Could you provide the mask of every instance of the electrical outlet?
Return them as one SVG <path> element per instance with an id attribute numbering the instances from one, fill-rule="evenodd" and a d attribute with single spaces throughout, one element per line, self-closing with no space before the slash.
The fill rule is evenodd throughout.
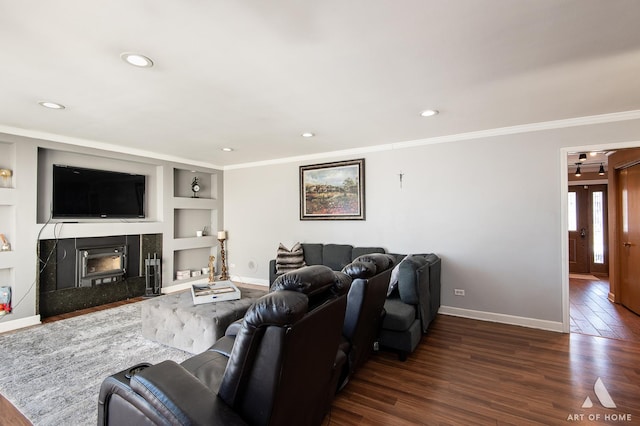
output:
<path id="1" fill-rule="evenodd" d="M 463 289 L 454 289 L 454 295 L 459 296 L 465 296 L 465 290 Z"/>

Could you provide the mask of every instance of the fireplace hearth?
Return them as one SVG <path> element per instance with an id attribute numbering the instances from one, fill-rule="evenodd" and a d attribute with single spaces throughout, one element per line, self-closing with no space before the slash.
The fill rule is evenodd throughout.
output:
<path id="1" fill-rule="evenodd" d="M 146 290 L 145 273 L 140 261 L 148 256 L 162 258 L 162 234 L 145 234 L 141 235 L 124 235 L 101 237 L 41 240 L 39 244 L 40 256 L 42 263 L 38 283 L 38 299 L 37 304 L 38 312 L 43 318 L 101 305 L 144 295 Z"/>

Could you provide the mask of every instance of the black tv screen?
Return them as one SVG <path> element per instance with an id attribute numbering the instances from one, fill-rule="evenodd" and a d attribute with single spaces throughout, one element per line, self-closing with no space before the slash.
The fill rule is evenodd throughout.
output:
<path id="1" fill-rule="evenodd" d="M 144 202 L 145 198 L 145 176 L 141 175 L 83 168 L 60 165 L 53 165 L 53 191 L 52 214 L 53 218 L 145 218 Z"/>

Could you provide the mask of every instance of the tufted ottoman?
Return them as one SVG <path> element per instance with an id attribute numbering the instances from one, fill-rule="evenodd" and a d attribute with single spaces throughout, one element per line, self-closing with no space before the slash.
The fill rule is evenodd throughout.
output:
<path id="1" fill-rule="evenodd" d="M 266 291 L 244 288 L 240 288 L 241 294 L 241 299 L 237 300 L 194 305 L 190 290 L 162 296 L 142 302 L 142 334 L 145 338 L 192 353 L 197 354 L 209 349 L 219 338 L 223 336 L 226 329 L 231 323 L 243 317 L 246 311 L 256 299 L 264 295 Z"/>

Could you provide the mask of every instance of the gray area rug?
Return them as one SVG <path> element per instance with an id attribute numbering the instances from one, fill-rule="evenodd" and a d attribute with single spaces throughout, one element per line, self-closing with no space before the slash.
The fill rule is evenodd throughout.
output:
<path id="1" fill-rule="evenodd" d="M 0 336 L 0 392 L 35 425 L 96 425 L 99 388 L 103 380 L 110 375 L 142 362 L 156 363 L 168 359 L 181 362 L 193 355 L 143 338 L 141 334 L 141 305 L 149 301 L 135 303 L 37 326 Z"/>

